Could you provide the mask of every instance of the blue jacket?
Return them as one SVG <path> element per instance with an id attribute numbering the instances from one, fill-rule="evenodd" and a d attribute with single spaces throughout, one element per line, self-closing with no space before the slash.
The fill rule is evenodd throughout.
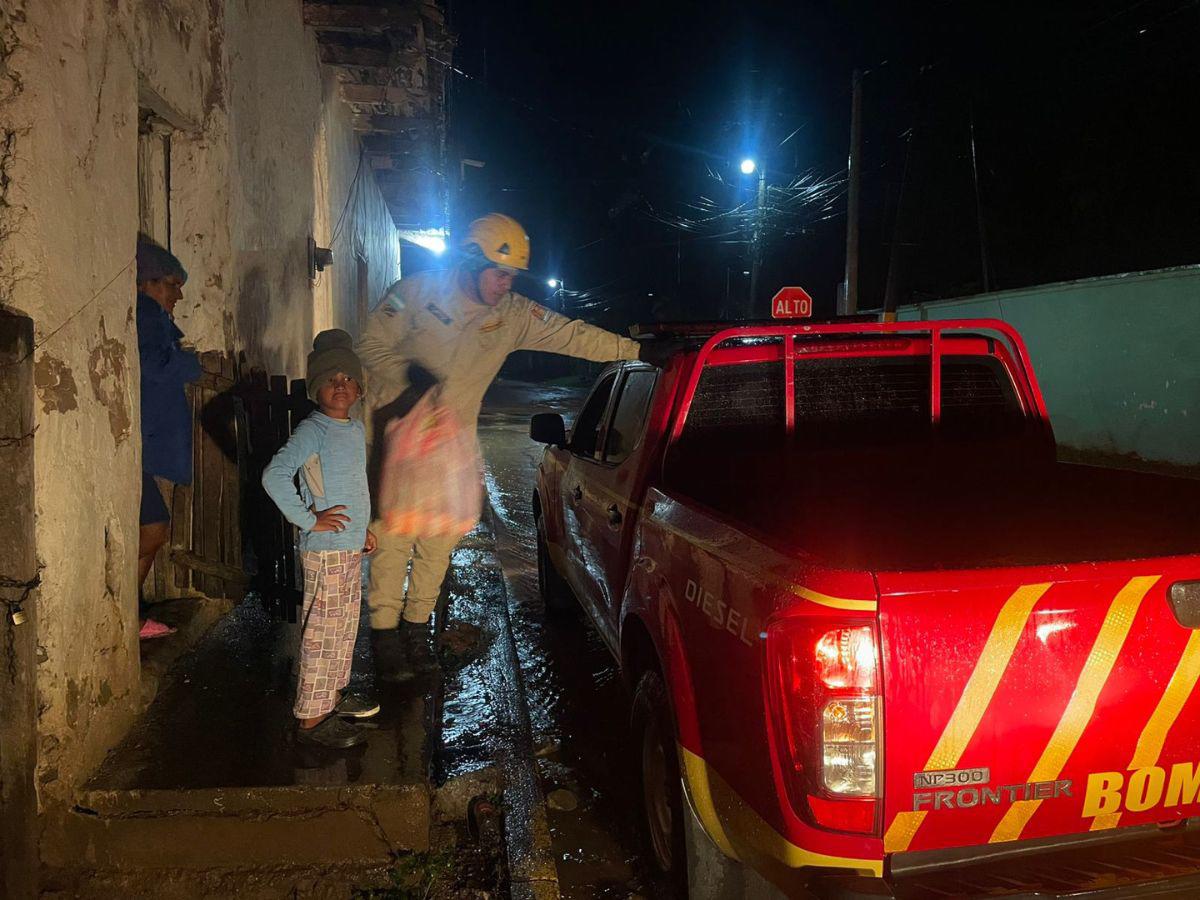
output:
<path id="1" fill-rule="evenodd" d="M 362 550 L 371 513 L 366 468 L 365 432 L 363 424 L 355 420 L 337 420 L 315 410 L 300 423 L 283 448 L 279 450 L 265 469 L 262 478 L 264 488 L 286 518 L 300 529 L 299 548 L 303 551 Z M 317 518 L 312 509 L 324 510 L 338 505 L 345 505 L 349 522 L 344 532 L 312 532 Z M 297 472 L 301 473 L 299 495 L 293 478 Z"/>
<path id="2" fill-rule="evenodd" d="M 202 370 L 196 354 L 179 346 L 183 334 L 166 311 L 149 296 L 139 293 L 137 299 L 137 327 L 141 374 L 141 425 L 143 448 L 142 471 L 179 484 L 189 484 L 192 480 L 192 416 L 183 386 L 200 378 Z"/>

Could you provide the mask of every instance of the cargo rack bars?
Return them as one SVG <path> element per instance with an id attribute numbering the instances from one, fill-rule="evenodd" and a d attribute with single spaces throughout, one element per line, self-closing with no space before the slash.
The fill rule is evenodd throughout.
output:
<path id="1" fill-rule="evenodd" d="M 829 322 L 807 320 L 775 321 L 763 324 L 747 323 L 722 323 L 715 332 L 704 333 L 701 329 L 711 327 L 706 324 L 691 325 L 693 341 L 703 339 L 698 354 L 685 383 L 679 413 L 671 429 L 669 441 L 672 445 L 680 439 L 701 375 L 710 356 L 724 343 L 743 339 L 776 338 L 782 341 L 780 360 L 784 366 L 785 412 L 787 434 L 793 434 L 795 427 L 795 383 L 796 338 L 834 335 L 864 337 L 904 334 L 927 337 L 930 345 L 930 411 L 933 424 L 939 423 L 941 410 L 941 364 L 944 334 L 958 332 L 996 332 L 1011 346 L 1014 361 L 1021 371 L 1025 385 L 1014 385 L 1022 396 L 1022 405 L 1045 423 L 1049 420 L 1043 395 L 1035 375 L 1025 364 L 1029 354 L 1020 335 L 1009 323 L 996 319 L 926 320 L 903 322 L 880 322 L 874 315 L 860 322 L 857 317 L 842 317 Z M 677 326 L 663 325 L 663 329 Z"/>

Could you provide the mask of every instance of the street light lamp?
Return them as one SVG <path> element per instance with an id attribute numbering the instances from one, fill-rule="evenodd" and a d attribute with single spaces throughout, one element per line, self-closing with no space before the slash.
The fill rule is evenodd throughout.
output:
<path id="1" fill-rule="evenodd" d="M 558 298 L 560 310 L 566 313 L 565 304 L 567 299 L 565 282 L 562 278 L 552 277 L 547 280 L 546 284 L 553 291 L 549 298 Z"/>
<path id="2" fill-rule="evenodd" d="M 740 171 L 745 175 L 751 175 L 756 171 L 757 165 L 754 159 L 748 158 L 742 160 L 740 167 Z"/>

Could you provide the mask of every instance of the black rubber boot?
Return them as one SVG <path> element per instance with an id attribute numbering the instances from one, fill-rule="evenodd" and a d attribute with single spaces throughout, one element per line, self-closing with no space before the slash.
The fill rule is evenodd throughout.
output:
<path id="1" fill-rule="evenodd" d="M 415 623 L 401 620 L 398 630 L 408 667 L 415 673 L 423 675 L 433 673 L 440 668 L 436 654 L 432 648 L 429 623 Z"/>
<path id="2" fill-rule="evenodd" d="M 373 629 L 371 631 L 371 642 L 375 663 L 376 674 L 379 681 L 392 684 L 402 684 L 412 681 L 416 675 L 409 663 L 410 655 L 407 651 L 399 629 Z"/>

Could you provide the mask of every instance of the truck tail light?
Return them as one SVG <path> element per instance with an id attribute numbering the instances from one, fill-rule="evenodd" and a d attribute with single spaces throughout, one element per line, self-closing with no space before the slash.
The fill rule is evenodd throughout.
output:
<path id="1" fill-rule="evenodd" d="M 769 693 L 776 748 L 784 774 L 790 802 L 798 815 L 815 825 L 836 830 L 870 833 L 877 831 L 876 810 L 879 795 L 881 731 L 878 646 L 874 624 L 833 623 L 823 618 L 797 616 L 779 620 L 768 627 L 767 650 Z"/>
<path id="2" fill-rule="evenodd" d="M 823 634 L 817 642 L 815 655 L 819 674 L 825 685 L 830 688 L 853 688 L 868 692 L 874 692 L 876 687 L 876 649 L 873 629 L 870 625 L 832 629 Z"/>

